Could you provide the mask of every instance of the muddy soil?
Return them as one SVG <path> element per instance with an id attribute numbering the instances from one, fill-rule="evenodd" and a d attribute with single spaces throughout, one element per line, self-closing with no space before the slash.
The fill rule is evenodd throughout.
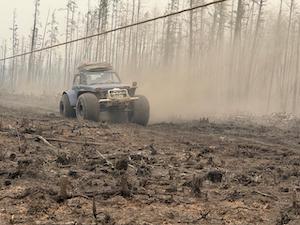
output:
<path id="1" fill-rule="evenodd" d="M 257 118 L 241 117 L 233 117 L 220 120 L 208 120 L 204 119 L 174 123 L 153 124 L 145 128 L 132 124 L 118 124 L 83 122 L 61 118 L 52 108 L 37 107 L 33 104 L 11 104 L 10 100 L 0 100 L 0 224 L 33 224 L 57 225 L 76 224 L 114 224 L 118 225 L 179 224 L 270 224 L 274 225 L 293 224 L 300 224 L 300 124 L 298 120 L 283 114 Z"/>

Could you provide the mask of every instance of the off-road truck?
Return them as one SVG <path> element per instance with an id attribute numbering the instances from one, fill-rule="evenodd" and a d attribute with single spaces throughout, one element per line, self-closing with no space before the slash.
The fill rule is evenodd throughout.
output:
<path id="1" fill-rule="evenodd" d="M 126 118 L 127 121 L 145 126 L 148 124 L 150 111 L 150 107 L 147 98 L 141 95 L 136 95 L 137 83 L 135 82 L 131 85 L 126 85 L 122 83 L 120 77 L 113 69 L 111 65 L 104 63 L 91 63 L 89 64 L 84 64 L 78 67 L 78 73 L 74 77 L 73 86 L 71 90 L 63 92 L 59 107 L 61 115 L 65 117 L 76 117 L 80 120 L 90 120 L 97 121 L 101 120 L 101 115 L 104 113 L 119 115 Z"/>

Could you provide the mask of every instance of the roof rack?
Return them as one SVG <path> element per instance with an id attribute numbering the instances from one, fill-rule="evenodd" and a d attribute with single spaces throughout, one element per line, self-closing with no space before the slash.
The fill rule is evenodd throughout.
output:
<path id="1" fill-rule="evenodd" d="M 78 69 L 80 72 L 84 72 L 86 71 L 90 72 L 105 71 L 111 70 L 113 69 L 112 65 L 108 63 L 103 62 L 101 63 L 84 63 L 78 67 Z"/>

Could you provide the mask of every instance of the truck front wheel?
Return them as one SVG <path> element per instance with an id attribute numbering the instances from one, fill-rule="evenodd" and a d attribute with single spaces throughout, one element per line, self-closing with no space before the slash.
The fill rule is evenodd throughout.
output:
<path id="1" fill-rule="evenodd" d="M 76 107 L 76 115 L 79 120 L 91 120 L 97 122 L 99 121 L 99 119 L 100 105 L 99 105 L 97 97 L 94 94 L 90 93 L 86 93 L 79 96 Z"/>
<path id="2" fill-rule="evenodd" d="M 150 107 L 149 102 L 145 96 L 139 95 L 137 96 L 139 99 L 133 102 L 132 107 L 132 111 L 130 112 L 129 119 L 130 122 L 138 124 L 146 127 L 149 121 L 150 113 Z"/>

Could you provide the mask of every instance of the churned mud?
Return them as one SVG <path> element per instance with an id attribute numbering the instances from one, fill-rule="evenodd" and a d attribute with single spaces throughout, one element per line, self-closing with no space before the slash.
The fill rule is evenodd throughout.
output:
<path id="1" fill-rule="evenodd" d="M 21 107 L 0 102 L 0 224 L 50 224 L 114 224 L 118 225 L 169 224 L 268 224 L 274 225 L 293 224 L 300 224 L 300 122 L 296 119 L 284 114 L 280 114 L 258 119 L 246 117 L 234 117 L 216 121 L 205 119 L 184 122 L 152 124 L 146 128 L 132 124 L 117 124 L 86 122 L 82 123 L 75 120 L 61 118 L 56 112 L 42 108 L 26 105 Z"/>

